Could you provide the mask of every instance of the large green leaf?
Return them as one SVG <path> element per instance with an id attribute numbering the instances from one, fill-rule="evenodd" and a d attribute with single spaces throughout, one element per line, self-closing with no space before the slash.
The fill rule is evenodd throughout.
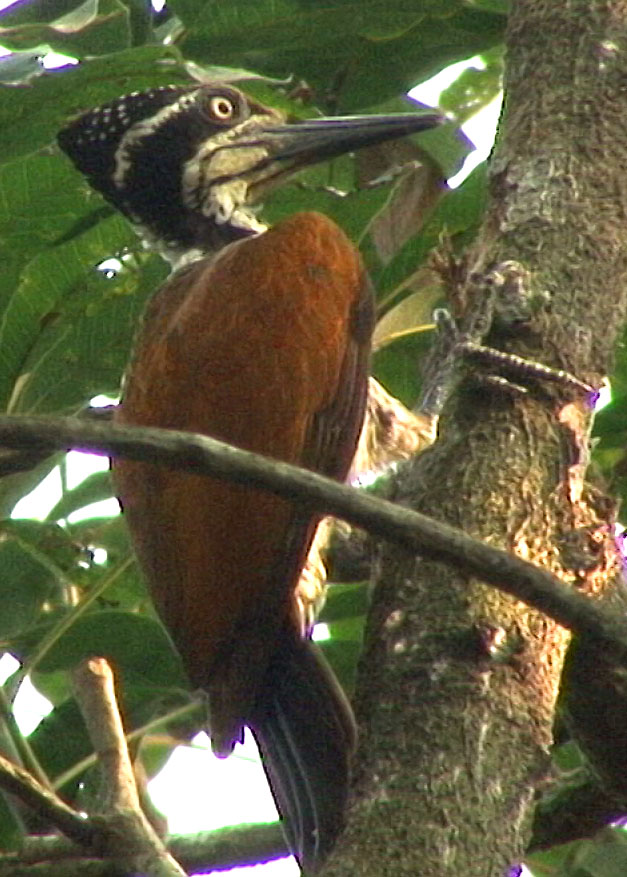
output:
<path id="1" fill-rule="evenodd" d="M 57 155 L 23 157 L 0 168 L 0 255 L 9 269 L 0 275 L 0 399 L 3 406 L 14 411 L 71 411 L 84 405 L 92 395 L 102 392 L 116 393 L 138 315 L 146 298 L 164 277 L 167 270 L 159 258 L 141 255 L 140 260 L 127 259 L 113 278 L 93 269 L 98 263 L 131 247 L 139 249 L 139 241 L 126 221 L 106 207 L 98 196 L 87 194 L 86 186 L 67 161 Z"/>
<path id="2" fill-rule="evenodd" d="M 62 453 L 50 455 L 34 466 L 10 475 L 6 475 L 0 479 L 0 518 L 9 517 L 18 501 L 35 489 L 38 484 L 44 480 L 55 466 L 59 464 L 63 457 Z"/>
<path id="3" fill-rule="evenodd" d="M 103 393 L 112 396 L 118 395 L 121 375 L 126 364 L 138 320 L 147 299 L 167 273 L 164 263 L 156 257 L 149 257 L 141 273 L 131 269 L 123 270 L 116 278 L 106 278 L 99 272 L 77 273 L 76 283 L 56 306 L 54 315 L 41 330 L 28 352 L 23 367 L 24 378 L 14 408 L 15 412 L 69 412 L 85 405 L 92 396 Z M 111 222 L 123 226 L 122 235 L 128 235 L 127 224 L 115 217 Z M 100 238 L 104 227 L 101 223 L 93 236 Z M 80 248 L 75 251 L 82 258 L 84 251 Z"/>
<path id="4" fill-rule="evenodd" d="M 92 567 L 86 585 L 92 588 L 98 588 L 103 577 L 114 575 L 114 579 L 107 587 L 99 601 L 99 605 L 131 612 L 147 613 L 152 617 L 156 617 L 143 577 L 136 563 L 125 565 L 132 552 L 128 531 L 122 514 L 111 518 L 97 518 L 85 519 L 68 527 L 73 539 L 88 550 L 103 549 L 107 555 L 106 562 L 96 564 Z M 122 573 L 116 572 L 124 566 Z"/>
<path id="5" fill-rule="evenodd" d="M 5 85 L 15 85 L 20 83 L 41 71 L 40 51 L 33 51 L 16 54 L 7 55 L 0 57 L 0 84 Z"/>
<path id="6" fill-rule="evenodd" d="M 43 719 L 29 738 L 29 742 L 47 775 L 53 780 L 92 752 L 92 748 L 77 704 L 72 698 L 58 705 Z M 62 788 L 63 793 L 70 798 L 74 797 L 78 784 L 78 778 L 71 786 Z"/>
<path id="7" fill-rule="evenodd" d="M 414 0 L 401 6 L 380 0 L 329 0 L 323 4 L 298 0 L 241 0 L 235 4 L 217 0 L 200 3 L 195 0 L 171 0 L 170 6 L 180 16 L 187 28 L 183 49 L 186 55 L 202 62 L 254 68 L 271 76 L 284 77 L 291 74 L 305 78 L 328 101 L 325 108 L 346 111 L 364 108 L 407 92 L 412 86 L 434 74 L 449 64 L 487 50 L 501 41 L 505 19 L 500 15 L 470 8 L 459 0 L 434 3 L 429 0 Z"/>
<path id="8" fill-rule="evenodd" d="M 160 690 L 187 686 L 179 658 L 162 626 L 157 620 L 136 614 L 113 610 L 94 610 L 80 617 L 57 641 L 40 661 L 37 667 L 41 673 L 72 669 L 81 661 L 91 656 L 100 656 L 112 660 L 122 678 L 136 684 L 149 685 Z M 56 622 L 52 621 L 41 625 L 39 629 L 13 642 L 13 646 L 22 658 L 28 658 L 43 635 Z"/>
<path id="9" fill-rule="evenodd" d="M 102 203 L 87 197 L 87 188 L 83 185 L 70 164 L 55 151 L 25 156 L 0 165 L 0 246 L 17 252 L 23 262 L 32 254 L 43 248 L 51 247 L 93 203 Z"/>
<path id="10" fill-rule="evenodd" d="M 328 624 L 330 638 L 319 643 L 344 689 L 349 693 L 353 691 L 356 677 L 358 659 L 362 646 L 365 619 L 364 615 L 344 619 Z"/>
<path id="11" fill-rule="evenodd" d="M 0 794 L 0 847 L 4 852 L 17 851 L 23 846 L 23 839 L 25 832 L 22 823 L 17 814 L 17 809 L 12 801 L 9 800 L 5 792 Z"/>
<path id="12" fill-rule="evenodd" d="M 94 316 L 91 343 L 91 367 L 98 369 L 108 366 L 106 336 L 100 339 L 99 311 L 106 310 L 107 301 L 112 293 L 105 278 L 92 268 L 105 257 L 118 253 L 128 240 L 129 228 L 121 218 L 114 216 L 81 237 L 60 246 L 43 250 L 24 267 L 17 285 L 6 301 L 0 333 L 0 404 L 14 412 L 72 409 L 86 403 L 85 387 L 67 387 L 69 397 L 66 404 L 60 404 L 68 380 L 81 378 L 81 372 L 72 369 L 75 359 L 81 355 L 69 342 L 68 336 L 78 319 L 88 319 L 90 314 Z M 109 381 L 108 390 L 115 389 L 115 382 Z M 89 344 L 91 339 L 82 337 L 81 342 Z M 84 383 L 89 383 L 87 375 L 83 374 Z M 50 368 L 56 372 L 52 381 Z"/>

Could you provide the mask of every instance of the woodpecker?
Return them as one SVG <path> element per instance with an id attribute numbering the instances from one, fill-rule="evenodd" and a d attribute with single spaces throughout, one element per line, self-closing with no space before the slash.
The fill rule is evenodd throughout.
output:
<path id="1" fill-rule="evenodd" d="M 301 168 L 365 146 L 436 127 L 444 120 L 437 114 L 319 118 L 294 122 L 224 83 L 161 87 L 123 97 L 76 118 L 58 136 L 59 145 L 91 185 L 128 218 L 147 244 L 170 261 L 174 272 L 149 302 L 137 337 L 116 418 L 119 423 L 199 432 L 343 481 L 348 472 L 360 432 L 366 398 L 373 306 L 370 282 L 356 248 L 337 225 L 320 213 L 300 212 L 267 229 L 254 210 L 265 194 Z M 331 670 L 304 631 L 294 593 L 319 518 L 310 509 L 258 489 L 144 463 L 116 459 L 113 466 L 115 484 L 142 569 L 160 615 L 182 657 L 192 685 L 207 691 L 212 749 L 227 756 L 247 725 L 255 736 L 291 851 L 305 869 L 315 872 L 342 830 L 355 732 L 351 708 Z"/>

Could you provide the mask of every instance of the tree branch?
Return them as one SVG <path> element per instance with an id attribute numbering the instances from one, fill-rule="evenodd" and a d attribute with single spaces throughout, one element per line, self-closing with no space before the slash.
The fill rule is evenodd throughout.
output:
<path id="1" fill-rule="evenodd" d="M 84 847 L 92 847 L 96 838 L 97 833 L 89 822 L 72 808 L 66 804 L 52 791 L 39 783 L 29 772 L 0 756 L 0 786 L 20 798 L 24 803 L 49 820 L 69 838 Z"/>
<path id="2" fill-rule="evenodd" d="M 189 872 L 229 870 L 233 868 L 262 863 L 287 856 L 289 852 L 279 823 L 267 824 L 246 824 L 193 835 L 174 835 L 168 838 L 168 850 Z M 14 877 L 19 873 L 20 877 L 105 877 L 111 874 L 111 862 L 84 854 L 84 850 L 62 837 L 52 836 L 28 836 L 19 852 L 0 854 L 0 877 Z"/>
<path id="3" fill-rule="evenodd" d="M 193 872 L 200 870 L 229 870 L 234 867 L 241 867 L 258 864 L 290 855 L 281 826 L 278 822 L 267 825 L 257 824 L 241 825 L 208 832 L 203 832 L 194 836 L 182 835 L 169 838 L 168 847 L 172 853 L 188 871 Z"/>
<path id="4" fill-rule="evenodd" d="M 105 853 L 125 866 L 130 865 L 133 872 L 152 877 L 184 877 L 185 872 L 169 853 L 142 811 L 130 758 L 115 695 L 112 669 L 104 658 L 91 658 L 80 665 L 74 672 L 74 688 L 79 705 L 102 769 L 103 794 L 99 803 L 101 810 L 91 818 L 100 829 Z"/>
<path id="5" fill-rule="evenodd" d="M 473 539 L 454 527 L 343 485 L 309 471 L 238 449 L 209 437 L 180 431 L 84 423 L 76 418 L 4 417 L 0 418 L 0 444 L 12 448 L 66 449 L 70 448 L 155 463 L 265 489 L 292 500 L 298 500 L 321 513 L 332 514 L 423 557 L 443 562 L 495 586 L 550 616 L 563 626 L 613 649 L 618 659 L 627 659 L 627 632 L 622 624 L 590 600 L 547 572 L 509 553 Z"/>

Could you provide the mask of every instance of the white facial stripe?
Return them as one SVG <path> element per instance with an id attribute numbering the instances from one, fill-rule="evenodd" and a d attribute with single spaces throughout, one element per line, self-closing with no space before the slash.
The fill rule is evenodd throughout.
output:
<path id="1" fill-rule="evenodd" d="M 249 184 L 251 180 L 246 174 L 246 168 L 251 169 L 266 159 L 268 154 L 266 147 L 257 144 L 259 130 L 265 119 L 257 116 L 209 138 L 185 165 L 182 177 L 182 197 L 184 204 L 192 210 L 198 210 L 206 216 L 215 218 L 218 223 L 229 222 L 259 231 L 265 229 L 249 211 L 241 209 L 246 203 Z M 223 177 L 232 177 L 219 185 L 214 182 Z M 268 120 L 276 122 L 276 116 L 267 116 Z M 246 145 L 246 134 L 249 134 L 250 145 Z"/>
<path id="2" fill-rule="evenodd" d="M 175 102 L 164 107 L 144 121 L 139 122 L 130 127 L 121 139 L 114 156 L 115 168 L 112 178 L 115 185 L 119 190 L 123 188 L 126 174 L 131 165 L 131 161 L 129 157 L 129 150 L 141 140 L 153 133 L 171 117 L 194 102 L 198 90 L 184 94 Z"/>

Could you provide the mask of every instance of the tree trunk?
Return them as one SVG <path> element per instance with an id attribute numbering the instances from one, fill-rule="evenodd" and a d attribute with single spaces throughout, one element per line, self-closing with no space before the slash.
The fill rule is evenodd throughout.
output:
<path id="1" fill-rule="evenodd" d="M 476 580 L 468 581 L 445 566 L 398 555 L 384 548 L 367 629 L 356 702 L 361 738 L 348 831 L 324 874 L 397 875 L 501 875 L 509 864 L 521 859 L 528 843 L 534 797 L 551 772 L 549 757 L 556 699 L 568 636 L 555 622 Z M 506 102 L 490 173 L 490 198 L 483 228 L 468 257 L 448 273 L 451 310 L 464 327 L 470 324 L 494 293 L 501 304 L 486 343 L 564 370 L 595 384 L 608 372 L 627 303 L 627 256 L 625 218 L 627 35 L 627 0 L 513 0 L 507 36 Z M 556 385 L 529 383 L 526 396 L 478 388 L 469 368 L 443 414 L 438 442 L 413 462 L 398 480 L 396 500 L 464 528 L 466 532 L 547 568 L 590 595 L 602 592 L 618 574 L 619 560 L 613 538 L 612 503 L 584 482 L 591 414 L 588 400 Z"/>

